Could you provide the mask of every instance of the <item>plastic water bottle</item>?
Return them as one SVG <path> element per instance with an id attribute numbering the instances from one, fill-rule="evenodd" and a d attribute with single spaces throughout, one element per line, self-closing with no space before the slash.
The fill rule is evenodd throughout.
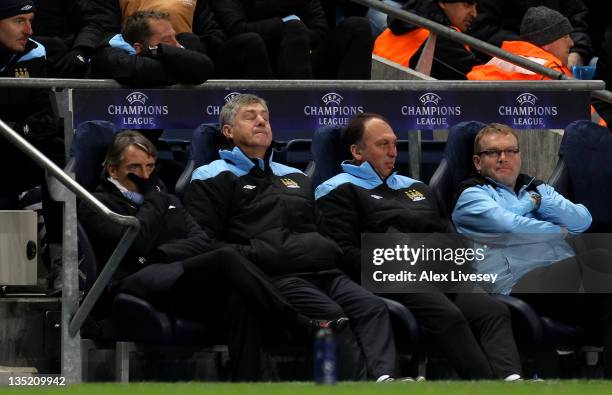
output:
<path id="1" fill-rule="evenodd" d="M 328 328 L 322 328 L 315 334 L 314 351 L 314 379 L 317 384 L 336 384 L 336 344 L 333 332 Z"/>

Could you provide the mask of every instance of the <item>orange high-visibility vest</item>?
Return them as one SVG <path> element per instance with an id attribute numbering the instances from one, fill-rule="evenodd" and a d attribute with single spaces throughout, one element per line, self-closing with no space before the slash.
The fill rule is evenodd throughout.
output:
<path id="1" fill-rule="evenodd" d="M 388 27 L 377 38 L 374 45 L 373 54 L 377 55 L 408 68 L 412 57 L 423 45 L 429 36 L 430 32 L 422 27 L 409 32 L 399 35 L 394 34 Z"/>
<path id="2" fill-rule="evenodd" d="M 547 80 L 551 78 L 538 74 L 534 73 L 521 67 L 499 59 L 494 58 L 486 64 L 476 66 L 466 75 L 469 80 Z M 544 66 L 561 72 L 569 76 L 573 76 L 570 70 L 562 64 L 560 60 L 550 53 L 530 43 L 522 41 L 504 41 L 501 48 L 516 55 L 524 57 L 534 61 Z"/>
<path id="3" fill-rule="evenodd" d="M 168 12 L 170 16 L 170 20 L 173 27 L 177 34 L 188 32 L 192 32 L 194 14 L 197 0 L 119 0 L 119 4 L 122 12 L 122 16 L 124 21 L 131 15 L 137 11 L 148 10 L 155 10 Z"/>

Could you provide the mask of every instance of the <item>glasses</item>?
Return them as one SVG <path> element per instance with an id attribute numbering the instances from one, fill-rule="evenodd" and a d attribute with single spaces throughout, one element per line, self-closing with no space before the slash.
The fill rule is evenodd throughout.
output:
<path id="1" fill-rule="evenodd" d="M 497 159 L 501 156 L 502 152 L 506 157 L 511 158 L 516 156 L 520 152 L 519 148 L 508 148 L 510 149 L 498 150 L 499 149 L 484 150 L 480 152 L 477 153 L 477 155 L 484 155 L 491 158 Z"/>

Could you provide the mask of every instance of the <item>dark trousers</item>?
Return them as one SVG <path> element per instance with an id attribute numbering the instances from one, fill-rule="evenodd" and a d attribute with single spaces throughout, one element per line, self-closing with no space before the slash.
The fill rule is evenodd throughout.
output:
<path id="1" fill-rule="evenodd" d="M 258 34 L 249 32 L 240 34 L 228 40 L 217 49 L 217 52 L 211 55 L 215 65 L 215 75 L 217 78 L 238 79 L 268 79 L 272 78 L 272 69 L 264 41 Z"/>
<path id="2" fill-rule="evenodd" d="M 483 379 L 504 378 L 512 373 L 521 374 L 520 359 L 512 331 L 509 311 L 506 306 L 484 293 L 446 295 L 442 293 L 423 293 L 384 294 L 387 297 L 396 300 L 404 305 L 412 311 L 432 343 L 441 349 L 461 378 L 466 379 Z"/>
<path id="3" fill-rule="evenodd" d="M 350 17 L 339 23 L 315 48 L 311 48 L 309 31 L 301 21 L 291 21 L 284 24 L 280 43 L 268 43 L 268 48 L 272 62 L 276 66 L 278 78 L 285 79 L 371 79 L 371 57 L 374 40 L 368 20 L 362 17 Z"/>
<path id="4" fill-rule="evenodd" d="M 541 267 L 533 270 L 520 279 L 513 289 L 513 295 L 526 301 L 539 314 L 566 323 L 580 326 L 589 334 L 588 338 L 602 343 L 604 348 L 603 357 L 604 376 L 608 379 L 612 378 L 612 253 L 607 248 L 597 248 L 579 251 L 575 257 L 566 259 L 545 267 Z M 538 293 L 523 293 L 525 292 L 540 292 Z M 597 241 L 595 236 L 593 241 Z"/>
<path id="5" fill-rule="evenodd" d="M 240 381 L 253 381 L 261 378 L 260 355 L 262 335 L 260 325 L 263 321 L 272 319 L 292 330 L 308 331 L 308 319 L 296 311 L 276 288 L 269 278 L 260 269 L 231 248 L 222 248 L 178 262 L 150 265 L 123 279 L 115 288 L 116 292 L 125 292 L 142 298 L 163 309 L 171 311 L 181 317 L 208 322 L 214 325 L 221 324 L 226 335 L 232 367 L 232 379 Z"/>
<path id="6" fill-rule="evenodd" d="M 274 281 L 280 291 L 298 311 L 310 317 L 322 319 L 336 319 L 340 317 L 348 317 L 350 321 L 350 328 L 346 328 L 336 335 L 339 377 L 343 379 L 361 379 L 364 375 L 361 354 L 364 358 L 368 377 L 377 378 L 384 374 L 395 375 L 396 351 L 388 309 L 381 299 L 365 290 L 343 274 L 330 273 L 328 274 L 314 274 L 306 276 L 283 277 Z"/>
<path id="7" fill-rule="evenodd" d="M 603 359 L 604 377 L 612 380 L 612 294 L 512 294 L 526 302 L 540 315 L 557 320 L 563 323 L 576 325 L 584 329 L 587 339 L 603 346 Z"/>

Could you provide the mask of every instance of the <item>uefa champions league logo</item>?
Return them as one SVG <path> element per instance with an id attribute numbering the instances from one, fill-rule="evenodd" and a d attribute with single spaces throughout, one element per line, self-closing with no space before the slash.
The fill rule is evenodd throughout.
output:
<path id="1" fill-rule="evenodd" d="M 535 106 L 536 102 L 539 98 L 533 94 L 529 93 L 521 93 L 516 99 L 516 100 L 521 106 L 525 104 L 528 104 L 532 106 Z"/>
<path id="2" fill-rule="evenodd" d="M 144 93 L 138 92 L 133 92 L 126 96 L 126 98 L 127 102 L 131 105 L 133 105 L 138 103 L 142 105 L 145 105 L 148 98 Z"/>
<path id="3" fill-rule="evenodd" d="M 232 92 L 228 94 L 224 97 L 224 100 L 226 103 L 233 99 L 235 97 L 241 94 L 240 92 Z"/>
<path id="4" fill-rule="evenodd" d="M 440 96 L 435 93 L 426 93 L 422 95 L 421 95 L 418 100 L 424 105 L 430 104 L 433 105 L 438 106 L 442 99 Z"/>
<path id="5" fill-rule="evenodd" d="M 325 94 L 321 99 L 325 105 L 329 105 L 331 103 L 338 105 L 338 106 L 341 105 L 343 98 L 340 94 L 332 92 L 328 92 L 330 93 Z"/>

